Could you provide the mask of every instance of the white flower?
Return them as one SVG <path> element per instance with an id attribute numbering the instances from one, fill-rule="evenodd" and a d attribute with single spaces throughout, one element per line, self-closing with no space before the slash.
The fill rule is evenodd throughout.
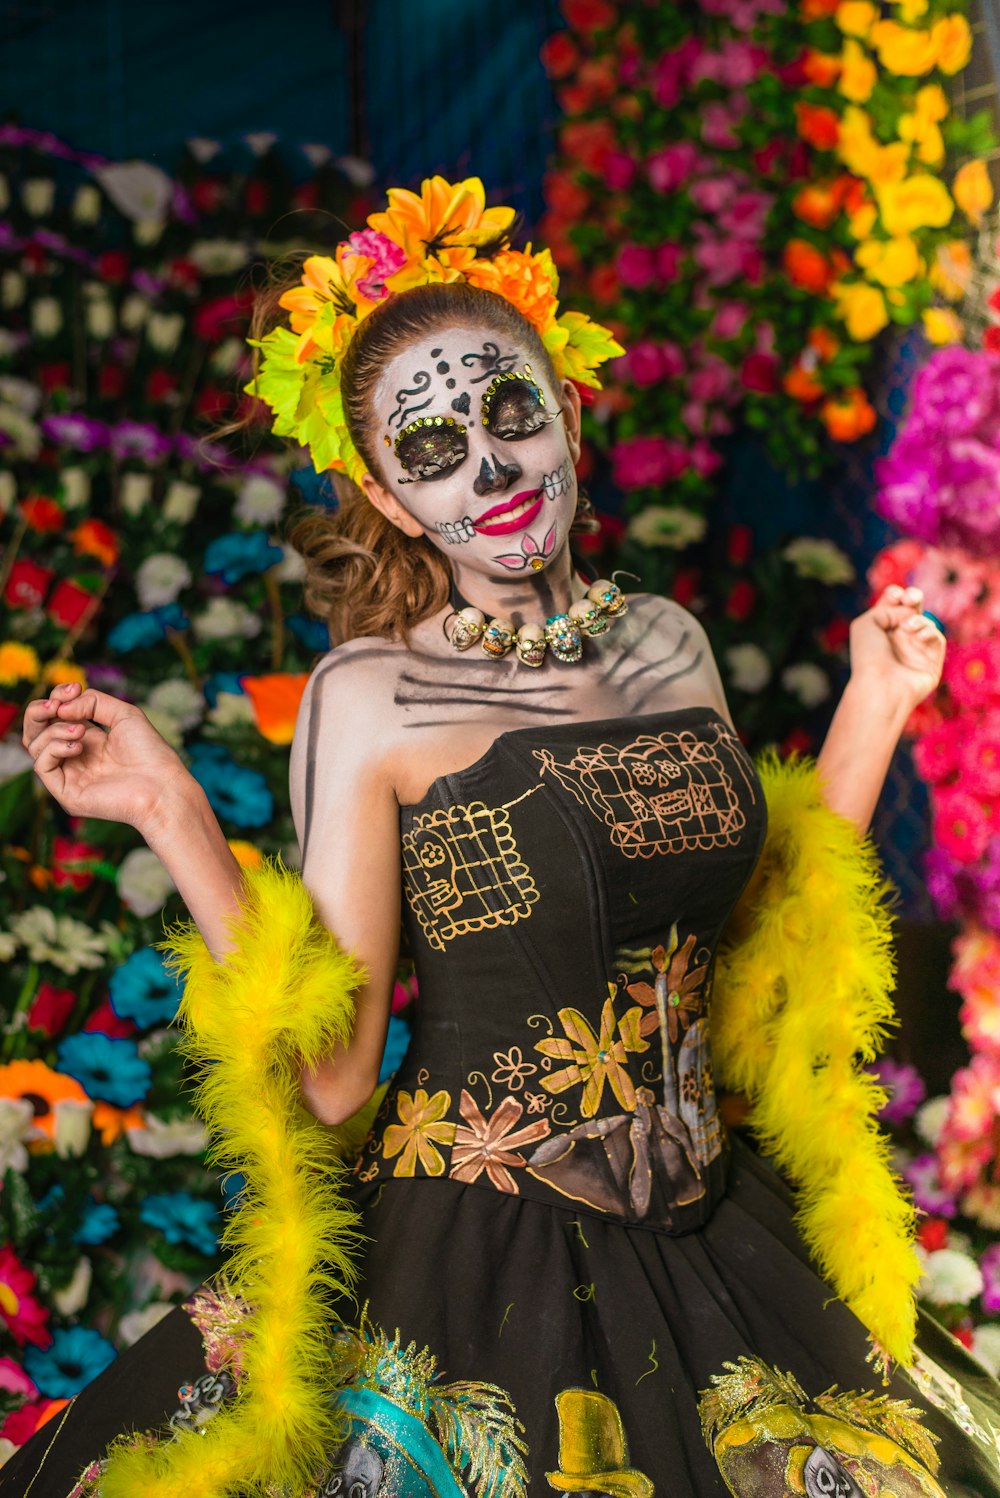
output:
<path id="1" fill-rule="evenodd" d="M 818 580 L 830 586 L 849 583 L 855 580 L 855 569 L 847 555 L 831 541 L 814 537 L 798 537 L 783 549 L 782 555 L 792 566 L 799 576 Z"/>
<path id="2" fill-rule="evenodd" d="M 8 615 L 7 628 L 9 634 L 21 640 L 29 640 L 39 633 L 46 622 L 46 616 L 41 608 L 18 610 Z"/>
<path id="3" fill-rule="evenodd" d="M 255 474 L 248 478 L 242 486 L 233 509 L 234 516 L 243 524 L 255 526 L 269 526 L 274 524 L 282 514 L 285 505 L 286 495 L 284 487 L 265 475 Z"/>
<path id="4" fill-rule="evenodd" d="M 0 473 L 0 519 L 10 510 L 17 496 L 17 482 L 14 474 L 8 469 L 2 469 Z"/>
<path id="5" fill-rule="evenodd" d="M 642 544 L 652 546 L 667 547 L 679 550 L 702 539 L 706 530 L 707 523 L 704 517 L 681 506 L 652 505 L 646 508 L 633 518 L 628 527 L 628 537 Z"/>
<path id="6" fill-rule="evenodd" d="M 48 178 L 31 178 L 24 181 L 21 192 L 22 202 L 27 213 L 36 218 L 48 215 L 53 207 L 55 192 L 55 180 Z"/>
<path id="7" fill-rule="evenodd" d="M 5 358 L 12 358 L 19 346 L 19 340 L 17 335 L 6 329 L 0 327 L 0 357 Z"/>
<path id="8" fill-rule="evenodd" d="M 194 263 L 204 273 L 210 275 L 230 275 L 245 266 L 250 257 L 248 247 L 238 240 L 199 240 L 188 249 L 186 257 Z"/>
<path id="9" fill-rule="evenodd" d="M 978 1326 L 973 1331 L 971 1352 L 989 1371 L 995 1377 L 1000 1377 L 1000 1324 L 992 1323 Z"/>
<path id="10" fill-rule="evenodd" d="M 126 855 L 118 870 L 117 885 L 119 896 L 132 912 L 140 917 L 147 917 L 161 910 L 167 898 L 176 888 L 174 881 L 157 856 L 149 848 L 136 848 Z"/>
<path id="11" fill-rule="evenodd" d="M 188 523 L 195 512 L 201 493 L 199 487 L 182 480 L 175 480 L 170 483 L 165 496 L 162 513 L 165 520 L 175 523 L 184 524 Z"/>
<path id="12" fill-rule="evenodd" d="M 59 332 L 63 324 L 63 315 L 61 305 L 57 298 L 50 296 L 42 296 L 32 301 L 30 318 L 32 330 L 38 337 L 53 337 Z"/>
<path id="13" fill-rule="evenodd" d="M 133 237 L 136 243 L 141 246 L 151 246 L 159 240 L 165 228 L 165 220 L 158 218 L 149 217 L 137 220 L 133 226 Z"/>
<path id="14" fill-rule="evenodd" d="M 34 961 L 47 961 L 67 975 L 74 975 L 82 969 L 96 969 L 102 967 L 107 947 L 107 940 L 105 935 L 67 915 L 56 916 L 49 907 L 33 906 L 10 917 L 9 926 L 16 937 L 27 949 L 29 958 Z"/>
<path id="15" fill-rule="evenodd" d="M 5 307 L 9 308 L 19 306 L 24 298 L 26 285 L 24 276 L 17 270 L 5 270 L 0 278 L 0 302 Z"/>
<path id="16" fill-rule="evenodd" d="M 34 415 L 41 401 L 41 391 L 35 383 L 10 375 L 0 377 L 0 400 L 11 405 L 30 417 Z"/>
<path id="17" fill-rule="evenodd" d="M 974 1260 L 966 1254 L 949 1248 L 929 1252 L 917 1250 L 925 1271 L 917 1287 L 917 1295 L 937 1306 L 965 1305 L 982 1292 L 984 1285 L 982 1272 Z"/>
<path id="18" fill-rule="evenodd" d="M 159 167 L 141 160 L 111 162 L 96 168 L 93 174 L 115 206 L 126 217 L 134 221 L 150 218 L 162 218 L 172 198 L 173 186 L 171 178 Z"/>
<path id="19" fill-rule="evenodd" d="M 18 947 L 19 943 L 17 936 L 9 931 L 0 930 L 0 962 L 8 962 L 12 958 Z"/>
<path id="20" fill-rule="evenodd" d="M 729 668 L 729 676 L 735 688 L 750 693 L 756 693 L 762 690 L 771 679 L 772 671 L 770 661 L 766 653 L 760 646 L 749 642 L 730 647 L 725 653 L 725 659 Z"/>
<path id="21" fill-rule="evenodd" d="M 131 332 L 141 327 L 149 314 L 150 304 L 147 298 L 138 293 L 134 292 L 125 297 L 120 312 L 120 320 L 122 328 Z"/>
<path id="22" fill-rule="evenodd" d="M 89 502 L 91 484 L 89 476 L 85 470 L 79 467 L 70 467 L 62 470 L 60 476 L 60 493 L 62 501 L 67 509 L 75 509 L 85 505 Z"/>
<path id="23" fill-rule="evenodd" d="M 96 223 L 100 216 L 102 204 L 102 197 L 98 188 L 92 183 L 81 184 L 77 190 L 73 200 L 71 211 L 75 221 L 82 224 L 91 224 Z"/>
<path id="24" fill-rule="evenodd" d="M 125 1347 L 131 1346 L 140 1340 L 167 1315 L 175 1308 L 171 1303 L 164 1301 L 154 1301 L 142 1309 L 131 1311 L 122 1317 L 118 1329 L 120 1338 Z"/>
<path id="25" fill-rule="evenodd" d="M 31 767 L 33 762 L 31 757 L 19 742 L 15 742 L 8 738 L 3 738 L 0 742 L 0 785 Z"/>
<path id="26" fill-rule="evenodd" d="M 29 1162 L 26 1142 L 41 1135 L 34 1125 L 34 1112 L 31 1102 L 23 1098 L 0 1098 L 0 1179 L 9 1167 L 19 1174 L 26 1170 Z"/>
<path id="27" fill-rule="evenodd" d="M 160 736 L 172 749 L 179 750 L 183 745 L 183 732 L 177 720 L 169 714 L 147 706 L 145 710 L 148 721 Z"/>
<path id="28" fill-rule="evenodd" d="M 171 1121 L 165 1120 L 153 1114 L 146 1114 L 144 1126 L 127 1131 L 127 1140 L 130 1148 L 139 1155 L 160 1159 L 184 1155 L 198 1155 L 205 1149 L 208 1143 L 207 1131 L 198 1119 L 191 1117 Z"/>
<path id="29" fill-rule="evenodd" d="M 87 332 L 95 339 L 102 340 L 110 338 L 115 330 L 115 315 L 113 306 L 108 298 L 96 298 L 88 304 L 86 314 L 86 324 Z"/>
<path id="30" fill-rule="evenodd" d="M 151 498 L 153 486 L 152 474 L 130 471 L 122 476 L 119 492 L 119 498 L 123 511 L 133 517 L 141 513 Z"/>
<path id="31" fill-rule="evenodd" d="M 14 406 L 0 403 L 0 431 L 7 435 L 8 442 L 4 452 L 4 459 L 22 458 L 31 461 L 37 456 L 41 446 L 41 434 L 39 428 L 34 421 Z"/>
<path id="32" fill-rule="evenodd" d="M 283 555 L 282 561 L 273 568 L 272 575 L 278 582 L 301 582 L 306 574 L 306 565 L 303 556 L 290 545 L 284 544 L 282 548 Z"/>
<path id="33" fill-rule="evenodd" d="M 94 1103 L 90 1100 L 62 1099 L 54 1104 L 54 1142 L 56 1153 L 60 1159 L 78 1158 L 84 1154 L 90 1139 Z"/>
<path id="34" fill-rule="evenodd" d="M 4 1437 L 0 1437 L 0 1469 L 19 1448 L 8 1438 Z"/>
<path id="35" fill-rule="evenodd" d="M 221 729 L 235 728 L 255 724 L 255 718 L 251 700 L 246 694 L 218 692 L 215 706 L 207 716 L 207 721 L 215 727 Z"/>
<path id="36" fill-rule="evenodd" d="M 829 679 L 823 669 L 813 663 L 803 662 L 786 667 L 781 674 L 781 683 L 785 690 L 795 697 L 807 708 L 815 707 L 829 697 L 831 690 Z"/>
<path id="37" fill-rule="evenodd" d="M 946 1094 L 927 1100 L 917 1111 L 914 1118 L 915 1129 L 920 1138 L 933 1148 L 936 1147 L 950 1109 L 950 1098 Z"/>
<path id="38" fill-rule="evenodd" d="M 204 698 L 191 682 L 183 678 L 171 678 L 154 685 L 143 706 L 147 713 L 151 710 L 170 716 L 184 731 L 193 727 L 202 719 L 205 708 Z"/>
<path id="39" fill-rule="evenodd" d="M 60 1315 L 64 1317 L 71 1317 L 81 1310 L 86 1303 L 90 1292 L 92 1277 L 92 1265 L 90 1259 L 85 1256 L 81 1256 L 68 1283 L 61 1289 L 52 1293 L 53 1302 Z"/>
<path id="40" fill-rule="evenodd" d="M 146 335 L 150 344 L 157 352 L 165 354 L 171 353 L 176 347 L 183 331 L 184 321 L 182 314 L 157 312 L 150 315 L 146 327 Z"/>
<path id="41" fill-rule="evenodd" d="M 204 611 L 193 619 L 192 624 L 197 637 L 204 640 L 234 638 L 238 637 L 247 639 L 257 637 L 262 627 L 262 620 L 241 602 L 225 597 L 215 597 L 209 601 Z"/>
<path id="42" fill-rule="evenodd" d="M 135 578 L 137 595 L 143 609 L 150 609 L 174 602 L 183 588 L 187 587 L 192 581 L 191 571 L 182 558 L 172 553 L 160 552 L 149 555 L 138 568 Z"/>
<path id="43" fill-rule="evenodd" d="M 234 337 L 224 339 L 212 353 L 210 357 L 210 366 L 215 373 L 222 375 L 232 374 L 239 367 L 245 356 L 246 350 L 242 341 Z"/>

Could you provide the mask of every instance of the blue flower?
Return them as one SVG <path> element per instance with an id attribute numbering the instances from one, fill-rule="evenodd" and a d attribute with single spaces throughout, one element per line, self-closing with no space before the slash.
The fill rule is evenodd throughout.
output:
<path id="1" fill-rule="evenodd" d="M 282 548 L 273 543 L 263 530 L 248 532 L 233 532 L 217 538 L 207 546 L 204 556 L 204 569 L 211 574 L 219 574 L 227 585 L 231 585 L 250 574 L 264 571 L 282 560 L 284 554 Z"/>
<path id="2" fill-rule="evenodd" d="M 91 1196 L 84 1207 L 80 1223 L 74 1235 L 74 1241 L 78 1244 L 86 1246 L 95 1246 L 104 1242 L 116 1232 L 119 1226 L 119 1217 L 113 1206 L 107 1203 L 99 1203 Z"/>
<path id="3" fill-rule="evenodd" d="M 215 708 L 220 693 L 239 695 L 245 693 L 242 684 L 242 672 L 230 671 L 216 671 L 206 678 L 203 685 L 203 692 L 210 708 Z"/>
<path id="4" fill-rule="evenodd" d="M 213 810 L 240 828 L 264 827 L 271 819 L 274 809 L 274 798 L 265 776 L 257 771 L 238 765 L 221 745 L 200 742 L 191 746 L 189 766 L 192 775 L 201 785 Z"/>
<path id="5" fill-rule="evenodd" d="M 149 1090 L 152 1075 L 150 1065 L 139 1056 L 136 1044 L 128 1038 L 113 1038 L 99 1032 L 89 1033 L 82 1032 L 64 1039 L 57 1048 L 59 1069 L 76 1079 L 91 1098 L 108 1102 L 119 1108 L 129 1108 L 144 1098 Z"/>
<path id="6" fill-rule="evenodd" d="M 30 1346 L 23 1355 L 23 1366 L 43 1397 L 50 1398 L 71 1398 L 82 1390 L 116 1359 L 116 1350 L 110 1342 L 94 1329 L 78 1326 L 54 1331 L 52 1345 L 45 1351 Z"/>
<path id="7" fill-rule="evenodd" d="M 186 1244 L 208 1256 L 215 1252 L 217 1241 L 216 1224 L 219 1212 L 211 1202 L 197 1199 L 187 1191 L 147 1195 L 140 1209 L 140 1219 L 148 1225 L 160 1230 L 170 1244 Z"/>
<path id="8" fill-rule="evenodd" d="M 181 993 L 180 985 L 169 970 L 163 957 L 150 946 L 137 949 L 112 974 L 109 981 L 109 996 L 112 1008 L 119 1017 L 132 1020 L 141 1028 L 148 1028 L 159 1022 L 171 1021 L 176 1015 Z"/>
<path id="9" fill-rule="evenodd" d="M 311 467 L 306 467 L 293 471 L 289 481 L 298 491 L 305 503 L 335 511 L 339 506 L 339 501 L 333 486 L 329 472 L 319 473 Z"/>
<path id="10" fill-rule="evenodd" d="M 293 613 L 286 621 L 290 631 L 307 649 L 318 652 L 330 650 L 330 638 L 328 625 L 320 620 L 311 618 L 302 613 Z"/>
<path id="11" fill-rule="evenodd" d="M 411 1027 L 396 1015 L 390 1017 L 386 1043 L 378 1079 L 379 1084 L 386 1081 L 397 1071 L 407 1051 L 411 1036 Z"/>
<path id="12" fill-rule="evenodd" d="M 128 614 L 114 626 L 107 636 L 107 644 L 110 649 L 123 653 L 156 645 L 165 638 L 167 629 L 186 630 L 189 621 L 179 605 L 173 603 L 147 611 Z"/>

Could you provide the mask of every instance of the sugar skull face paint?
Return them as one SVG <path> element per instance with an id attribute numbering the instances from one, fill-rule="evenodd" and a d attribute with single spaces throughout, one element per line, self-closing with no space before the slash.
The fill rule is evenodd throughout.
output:
<path id="1" fill-rule="evenodd" d="M 391 361 L 377 389 L 374 405 L 383 435 L 382 471 L 385 485 L 433 543 L 476 570 L 495 576 L 542 569 L 562 549 L 576 512 L 577 490 L 564 416 L 562 391 L 535 367 L 524 348 L 509 347 L 474 330 L 457 328 L 415 345 Z"/>

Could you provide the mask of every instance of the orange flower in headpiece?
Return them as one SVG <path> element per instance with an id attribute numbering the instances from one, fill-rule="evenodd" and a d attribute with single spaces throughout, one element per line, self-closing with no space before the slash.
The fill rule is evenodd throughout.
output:
<path id="1" fill-rule="evenodd" d="M 397 292 L 431 281 L 457 281 L 473 260 L 477 250 L 494 242 L 502 244 L 516 217 L 513 207 L 486 208 L 483 181 L 474 177 L 453 185 L 438 175 L 423 182 L 420 196 L 406 189 L 390 188 L 387 193 L 389 206 L 386 211 L 369 215 L 368 227 L 384 234 L 405 251 L 408 264 L 385 282 L 390 291 Z"/>
<path id="2" fill-rule="evenodd" d="M 308 673 L 273 673 L 268 675 L 241 677 L 241 684 L 252 704 L 257 728 L 261 735 L 270 742 L 281 745 L 291 743 L 297 713 L 308 677 Z"/>
<path id="3" fill-rule="evenodd" d="M 341 340 L 338 335 L 346 331 L 341 321 L 346 318 L 352 334 L 356 320 L 370 312 L 375 304 L 363 297 L 357 285 L 372 268 L 373 260 L 357 254 L 345 243 L 337 247 L 336 258 L 313 256 L 304 261 L 301 284 L 283 293 L 278 304 L 291 313 L 290 324 L 293 331 L 300 335 L 295 357 L 301 362 L 311 357 L 318 350 L 329 355 Z"/>
<path id="4" fill-rule="evenodd" d="M 550 253 L 545 249 L 533 255 L 530 244 L 525 251 L 502 251 L 492 258 L 474 261 L 465 272 L 465 280 L 471 284 L 496 293 L 512 304 L 536 329 L 543 330 L 554 321 L 557 308 L 558 274 Z"/>

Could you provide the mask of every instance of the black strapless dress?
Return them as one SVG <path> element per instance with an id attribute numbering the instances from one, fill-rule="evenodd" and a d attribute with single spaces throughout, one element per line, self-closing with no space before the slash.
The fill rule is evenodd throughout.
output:
<path id="1" fill-rule="evenodd" d="M 713 1093 L 709 1030 L 714 948 L 763 846 L 767 808 L 751 761 L 725 722 L 705 707 L 510 731 L 469 768 L 437 780 L 419 804 L 400 809 L 406 921 L 420 984 L 414 1039 L 355 1165 L 352 1186 L 367 1232 L 358 1300 L 330 1330 L 336 1355 L 352 1370 L 341 1392 L 352 1435 L 332 1461 L 317 1498 L 517 1498 L 525 1490 L 630 1498 L 828 1498 L 985 1498 L 1000 1494 L 1000 1417 L 994 1381 L 936 1323 L 922 1317 L 918 1367 L 883 1388 L 866 1363 L 866 1329 L 816 1275 L 795 1232 L 785 1186 L 744 1144 L 729 1141 Z M 67 1498 L 79 1473 L 121 1429 L 202 1424 L 233 1389 L 227 1373 L 208 1371 L 193 1318 L 178 1309 L 121 1358 L 0 1471 L 0 1495 Z"/>

